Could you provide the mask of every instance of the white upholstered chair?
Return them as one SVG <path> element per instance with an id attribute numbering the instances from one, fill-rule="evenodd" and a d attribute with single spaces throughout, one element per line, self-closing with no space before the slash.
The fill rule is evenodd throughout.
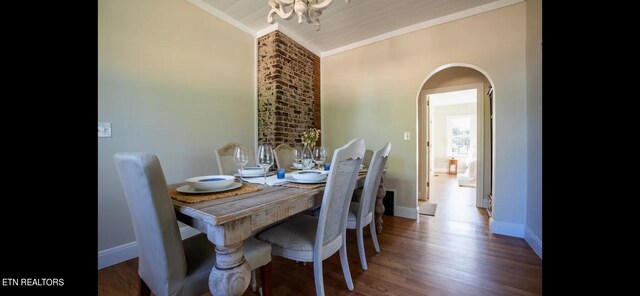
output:
<path id="1" fill-rule="evenodd" d="M 270 243 L 272 247 L 272 254 L 294 260 L 305 262 L 313 262 L 316 293 L 318 295 L 324 295 L 322 261 L 339 251 L 343 273 L 349 290 L 354 290 L 347 259 L 346 246 L 346 222 L 349 205 L 355 184 L 357 180 L 357 175 L 365 150 L 364 141 L 358 138 L 352 140 L 344 146 L 335 150 L 322 201 L 319 216 L 298 215 L 292 219 L 265 231 L 255 236 L 260 240 Z"/>
<path id="2" fill-rule="evenodd" d="M 236 143 L 229 143 L 224 146 L 216 150 L 215 152 L 217 164 L 218 166 L 219 174 L 224 175 L 233 175 L 237 173 L 239 168 L 233 160 L 233 155 L 235 147 L 241 145 Z M 247 153 L 249 161 L 244 167 L 250 167 L 255 166 L 255 155 L 253 154 L 253 150 L 247 147 Z"/>
<path id="3" fill-rule="evenodd" d="M 363 236 L 363 228 L 369 225 L 370 231 L 376 253 L 381 251 L 377 239 L 374 219 L 375 219 L 374 210 L 378 189 L 387 159 L 392 145 L 388 142 L 384 147 L 372 154 L 370 163 L 361 196 L 359 202 L 352 202 L 350 206 L 347 222 L 347 229 L 356 229 L 356 235 L 362 269 L 367 270 L 368 268 L 365 255 Z"/>
<path id="4" fill-rule="evenodd" d="M 294 161 L 293 154 L 294 148 L 285 143 L 282 143 L 277 146 L 274 150 L 276 161 L 278 168 L 290 169 L 289 168 L 293 166 Z"/>
<path id="5" fill-rule="evenodd" d="M 150 295 L 150 290 L 156 295 L 200 295 L 209 291 L 208 284 L 209 275 L 215 262 L 214 245 L 208 241 L 205 234 L 197 235 L 182 241 L 173 206 L 168 193 L 166 181 L 159 161 L 155 155 L 147 153 L 119 153 L 114 156 L 116 167 L 130 211 L 139 253 L 138 272 L 140 279 L 140 295 Z M 270 294 L 271 245 L 251 238 L 244 241 L 244 256 L 252 269 L 261 268 L 263 293 Z"/>

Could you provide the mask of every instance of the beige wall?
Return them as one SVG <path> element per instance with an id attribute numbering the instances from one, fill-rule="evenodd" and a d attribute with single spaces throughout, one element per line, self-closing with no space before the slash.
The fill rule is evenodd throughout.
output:
<path id="1" fill-rule="evenodd" d="M 486 73 L 495 87 L 496 99 L 496 166 L 494 219 L 508 229 L 511 225 L 520 230 L 525 221 L 526 187 L 526 120 L 525 35 L 525 3 L 520 3 L 496 10 L 418 31 L 324 58 L 322 76 L 323 136 L 328 146 L 336 147 L 355 137 L 363 137 L 368 148 L 378 148 L 389 140 L 393 146 L 388 162 L 389 170 L 384 182 L 388 187 L 396 190 L 396 205 L 408 208 L 415 213 L 417 192 L 417 147 L 416 142 L 417 96 L 426 78 L 441 66 L 452 63 L 460 63 L 474 65 Z M 405 130 L 412 133 L 411 141 L 404 141 L 402 135 Z"/>
<path id="2" fill-rule="evenodd" d="M 232 141 L 254 147 L 256 131 L 255 111 L 255 38 L 216 18 L 184 0 L 98 0 L 98 121 L 112 122 L 113 138 L 98 138 L 98 251 L 135 241 L 128 210 L 114 167 L 112 157 L 116 152 L 143 151 L 158 154 L 168 183 L 182 182 L 186 177 L 217 173 L 214 149 Z"/>
<path id="3" fill-rule="evenodd" d="M 489 82 L 483 74 L 474 69 L 465 67 L 453 67 L 451 68 L 443 69 L 434 75 L 425 82 L 422 88 L 425 89 L 431 89 L 448 87 L 472 84 L 478 83 L 489 84 Z"/>
<path id="4" fill-rule="evenodd" d="M 536 251 L 542 258 L 542 0 L 527 0 L 527 39 L 526 47 L 527 77 L 527 156 L 528 160 L 527 173 L 527 205 L 526 232 L 525 237 Z"/>

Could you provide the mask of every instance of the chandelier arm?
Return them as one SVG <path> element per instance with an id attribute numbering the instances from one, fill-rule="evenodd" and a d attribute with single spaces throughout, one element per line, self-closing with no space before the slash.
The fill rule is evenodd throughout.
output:
<path id="1" fill-rule="evenodd" d="M 318 18 L 321 12 L 312 10 L 308 9 L 310 10 L 306 10 L 306 12 L 302 14 L 307 23 L 311 24 L 313 21 L 314 20 Z M 300 19 L 299 22 L 300 23 L 301 23 Z"/>
<path id="2" fill-rule="evenodd" d="M 281 18 L 285 20 L 290 20 L 293 16 L 294 11 L 293 7 L 289 12 L 286 12 L 284 6 L 280 4 L 276 4 L 272 2 L 273 1 L 281 2 L 280 1 L 282 0 L 273 0 L 271 1 L 269 2 L 271 9 L 268 15 L 267 19 L 270 24 L 273 24 L 275 20 L 274 20 L 273 16 L 276 14 Z"/>
<path id="3" fill-rule="evenodd" d="M 318 10 L 310 10 L 308 14 L 307 23 L 315 23 L 316 25 L 318 28 L 319 18 L 322 14 L 322 11 Z"/>
<path id="4" fill-rule="evenodd" d="M 272 0 L 276 2 L 281 6 L 284 5 L 290 5 L 294 3 L 296 1 L 294 0 Z"/>
<path id="5" fill-rule="evenodd" d="M 279 9 L 281 10 L 271 10 L 268 15 L 268 17 L 267 19 L 270 24 L 273 24 L 275 20 L 274 21 L 273 15 L 277 14 L 279 17 L 285 20 L 288 20 L 292 18 L 294 14 L 292 13 L 294 12 L 292 8 L 292 10 L 288 12 L 284 12 L 283 9 Z"/>
<path id="6" fill-rule="evenodd" d="M 334 0 L 324 0 L 323 2 L 315 4 L 311 4 L 309 5 L 311 10 L 322 10 L 328 7 Z"/>

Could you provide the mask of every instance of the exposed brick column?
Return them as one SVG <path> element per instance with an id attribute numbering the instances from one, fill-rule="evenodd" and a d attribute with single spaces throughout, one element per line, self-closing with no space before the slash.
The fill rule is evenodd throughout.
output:
<path id="1" fill-rule="evenodd" d="M 313 91 L 314 113 L 314 125 L 316 129 L 321 129 L 321 107 L 320 109 L 321 103 L 320 98 L 321 80 L 321 76 L 320 71 L 321 65 L 320 58 L 312 53 L 311 56 L 313 59 L 314 66 L 313 77 Z M 322 141 L 321 135 L 318 139 L 317 145 L 321 145 Z"/>
<path id="2" fill-rule="evenodd" d="M 312 127 L 320 128 L 320 58 L 279 31 L 275 31 L 258 39 L 258 142 L 271 144 L 275 146 L 281 143 L 286 143 L 292 146 L 300 142 L 302 133 Z M 318 141 L 317 146 L 322 142 Z"/>

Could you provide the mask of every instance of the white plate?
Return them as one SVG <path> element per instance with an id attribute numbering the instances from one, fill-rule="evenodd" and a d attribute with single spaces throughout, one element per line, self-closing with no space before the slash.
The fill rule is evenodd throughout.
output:
<path id="1" fill-rule="evenodd" d="M 198 190 L 194 189 L 188 185 L 180 186 L 182 187 L 177 188 L 177 191 L 183 193 L 187 193 L 191 194 L 198 193 L 209 193 L 226 191 L 238 188 L 242 186 L 242 183 L 238 182 L 235 182 L 228 186 L 228 187 L 216 189 L 208 190 Z"/>
<path id="2" fill-rule="evenodd" d="M 297 180 L 292 177 L 288 176 L 285 179 L 290 182 L 294 183 L 311 184 L 317 184 L 326 183 L 327 181 L 326 177 L 319 181 L 307 181 Z"/>
<path id="3" fill-rule="evenodd" d="M 243 175 L 242 177 L 247 178 L 264 177 L 264 173 L 260 173 L 260 174 Z M 270 176 L 274 175 L 277 173 L 275 172 L 269 171 L 271 172 L 267 172 L 267 177 Z M 240 177 L 242 176 L 238 173 L 235 173 L 234 176 L 236 177 Z"/>

